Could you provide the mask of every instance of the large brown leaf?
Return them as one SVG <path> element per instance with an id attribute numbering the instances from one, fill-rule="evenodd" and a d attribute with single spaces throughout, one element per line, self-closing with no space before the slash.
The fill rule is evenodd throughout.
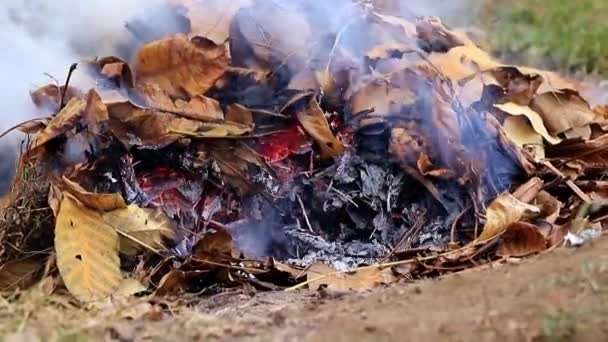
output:
<path id="1" fill-rule="evenodd" d="M 216 44 L 206 38 L 196 37 L 189 39 L 183 35 L 177 35 L 150 43 L 141 48 L 138 54 L 135 66 L 136 86 L 142 96 L 155 94 L 158 86 L 169 98 L 181 98 L 188 99 L 197 95 L 201 95 L 208 91 L 224 73 L 228 65 L 228 58 L 225 46 Z"/>

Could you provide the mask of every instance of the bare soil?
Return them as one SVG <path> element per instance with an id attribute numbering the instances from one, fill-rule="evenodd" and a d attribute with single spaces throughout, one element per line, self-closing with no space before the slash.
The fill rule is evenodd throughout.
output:
<path id="1" fill-rule="evenodd" d="M 608 341 L 608 239 L 603 239 L 579 249 L 559 249 L 534 258 L 508 263 L 492 269 L 475 269 L 436 280 L 392 286 L 367 293 L 336 293 L 303 291 L 295 293 L 248 293 L 244 290 L 219 295 L 186 306 L 187 299 L 169 305 L 174 314 L 149 314 L 136 320 L 124 320 L 125 312 L 108 314 L 102 311 L 88 312 L 78 309 L 56 309 L 59 301 L 47 299 L 3 306 L 0 324 L 6 335 L 5 341 L 28 341 L 45 340 L 68 341 L 106 340 L 127 341 L 250 340 L 265 341 L 558 341 Z M 137 310 L 138 305 L 131 303 L 125 310 Z"/>

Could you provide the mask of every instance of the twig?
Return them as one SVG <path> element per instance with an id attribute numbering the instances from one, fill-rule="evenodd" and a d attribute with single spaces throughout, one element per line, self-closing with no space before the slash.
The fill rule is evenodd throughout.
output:
<path id="1" fill-rule="evenodd" d="M 145 243 L 134 237 L 119 230 L 120 229 L 115 229 L 118 234 L 140 245 L 157 254 L 162 256 L 162 253 L 158 250 Z"/>
<path id="2" fill-rule="evenodd" d="M 195 258 L 191 258 L 191 260 L 197 262 L 229 269 L 238 270 L 252 273 L 256 273 L 260 274 L 262 273 L 266 273 L 266 271 L 258 269 L 231 265 L 227 264 L 221 263 L 205 260 Z"/>
<path id="3" fill-rule="evenodd" d="M 547 160 L 544 160 L 540 163 L 545 166 L 559 178 L 566 181 L 566 183 L 571 190 L 584 202 L 591 205 L 592 201 L 591 198 L 584 192 L 570 179 L 560 171 Z"/>
<path id="4" fill-rule="evenodd" d="M 305 207 L 301 198 L 299 194 L 296 194 L 296 196 L 300 205 L 306 222 L 309 230 L 310 230 L 311 233 L 315 234 L 315 231 L 314 231 L 307 215 Z"/>
<path id="5" fill-rule="evenodd" d="M 65 97 L 68 90 L 69 83 L 73 73 L 77 68 L 79 63 L 75 63 L 70 66 L 68 74 L 66 80 L 61 96 L 61 100 L 59 109 L 60 111 L 64 108 L 65 104 Z"/>
<path id="6" fill-rule="evenodd" d="M 9 134 L 9 133 L 22 127 L 32 122 L 34 122 L 38 120 L 42 120 L 47 119 L 47 117 L 43 117 L 41 118 L 36 118 L 22 122 L 10 128 L 1 134 L 0 135 L 0 139 L 4 137 Z"/>

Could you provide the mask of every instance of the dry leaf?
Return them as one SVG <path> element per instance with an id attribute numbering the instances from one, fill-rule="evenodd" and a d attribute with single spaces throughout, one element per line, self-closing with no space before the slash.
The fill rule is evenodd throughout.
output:
<path id="1" fill-rule="evenodd" d="M 116 193 L 112 194 L 108 194 L 88 192 L 78 184 L 70 180 L 64 176 L 62 179 L 64 189 L 81 202 L 90 208 L 99 211 L 109 211 L 121 208 L 126 208 L 127 206 L 121 194 Z"/>
<path id="2" fill-rule="evenodd" d="M 539 192 L 543 189 L 544 185 L 544 181 L 538 177 L 533 177 L 524 184 L 520 186 L 513 192 L 513 196 L 517 199 L 523 202 L 528 203 L 532 202 Z"/>
<path id="3" fill-rule="evenodd" d="M 120 260 L 118 255 L 119 245 L 118 235 L 114 229 L 103 222 L 101 215 L 97 212 L 87 208 L 69 193 L 64 192 L 59 212 L 57 216 L 55 231 L 55 248 L 57 255 L 57 266 L 64 282 L 69 291 L 80 301 L 89 302 L 105 298 L 111 295 L 121 283 Z"/>
<path id="4" fill-rule="evenodd" d="M 535 131 L 526 117 L 518 116 L 514 116 L 512 117 L 507 117 L 503 124 L 503 128 L 507 137 L 513 141 L 518 146 L 529 151 L 538 160 L 545 158 L 545 150 L 542 136 Z"/>
<path id="5" fill-rule="evenodd" d="M 82 118 L 82 114 L 86 107 L 87 103 L 84 99 L 77 98 L 73 98 L 51 121 L 44 130 L 38 134 L 34 143 L 32 149 L 42 146 L 51 140 L 65 133 L 74 127 L 75 124 Z"/>
<path id="6" fill-rule="evenodd" d="M 175 237 L 175 227 L 173 222 L 163 213 L 161 209 L 143 209 L 135 205 L 129 205 L 128 207 L 107 212 L 102 215 L 103 221 L 108 225 L 117 230 L 121 234 L 120 243 L 120 253 L 131 256 L 135 255 L 139 252 L 146 249 L 157 251 L 165 249 L 164 239 L 171 239 Z"/>
<path id="7" fill-rule="evenodd" d="M 146 45 L 139 50 L 135 67 L 136 87 L 144 97 L 149 87 L 162 89 L 166 95 L 172 98 L 191 98 L 197 95 L 201 95 L 208 91 L 224 73 L 228 65 L 228 58 L 226 48 L 202 37 L 196 37 L 189 39 L 182 35 L 175 35 Z"/>
<path id="8" fill-rule="evenodd" d="M 378 268 L 377 267 L 367 268 L 349 273 L 342 273 L 336 274 L 337 271 L 328 265 L 321 263 L 315 263 L 308 269 L 307 276 L 309 280 L 324 276 L 323 278 L 313 281 L 308 285 L 311 290 L 316 290 L 321 286 L 326 284 L 329 290 L 344 291 L 365 291 L 379 286 L 393 283 L 396 279 L 391 270 Z"/>
<path id="9" fill-rule="evenodd" d="M 345 149 L 344 145 L 333 134 L 325 116 L 317 101 L 313 99 L 310 102 L 308 110 L 299 112 L 297 114 L 298 120 L 306 131 L 317 143 L 321 152 L 321 158 L 329 158 L 337 156 L 343 153 Z"/>
<path id="10" fill-rule="evenodd" d="M 128 278 L 122 280 L 118 287 L 112 295 L 113 298 L 130 297 L 136 294 L 147 290 L 147 288 L 138 280 L 132 278 Z"/>
<path id="11" fill-rule="evenodd" d="M 510 225 L 501 237 L 496 255 L 504 257 L 522 257 L 543 251 L 547 248 L 545 237 L 535 225 L 519 222 Z"/>
<path id="12" fill-rule="evenodd" d="M 487 241 L 503 233 L 511 224 L 516 223 L 525 218 L 528 218 L 540 214 L 540 209 L 535 206 L 522 202 L 517 199 L 512 195 L 507 193 L 500 196 L 491 203 L 487 209 L 486 216 L 487 221 L 480 236 L 475 241 Z"/>
<path id="13" fill-rule="evenodd" d="M 225 117 L 226 121 L 239 124 L 245 126 L 251 127 L 254 124 L 253 115 L 251 111 L 245 107 L 239 104 L 233 104 L 228 106 L 227 111 Z"/>
<path id="14" fill-rule="evenodd" d="M 0 266 L 0 291 L 5 292 L 28 288 L 36 283 L 42 278 L 46 263 L 45 259 L 37 256 L 33 256 L 7 262 Z"/>
<path id="15" fill-rule="evenodd" d="M 215 230 L 207 232 L 203 238 L 197 242 L 193 248 L 192 255 L 196 260 L 208 261 L 221 260 L 232 257 L 233 241 L 231 235 L 226 230 L 220 229 L 215 229 Z"/>
<path id="16" fill-rule="evenodd" d="M 128 103 L 123 103 L 110 106 L 110 126 L 113 134 L 126 146 L 140 146 L 159 149 L 167 146 L 181 138 L 183 133 L 192 134 L 203 126 L 203 122 L 182 118 L 169 113 L 153 111 L 146 111 L 135 107 Z M 174 132 L 180 132 L 180 134 L 172 133 Z"/>
<path id="17" fill-rule="evenodd" d="M 563 203 L 558 200 L 546 191 L 540 191 L 537 195 L 533 203 L 541 209 L 540 217 L 542 218 L 547 222 L 554 224 L 559 217 L 560 211 L 563 205 Z"/>
<path id="18" fill-rule="evenodd" d="M 575 128 L 579 128 L 587 125 L 594 121 L 595 116 L 588 103 L 575 92 L 570 90 L 564 90 L 560 92 L 551 92 L 538 95 L 535 97 L 530 107 L 541 116 L 550 134 L 554 135 L 562 133 Z"/>
<path id="19" fill-rule="evenodd" d="M 505 104 L 498 104 L 494 106 L 498 109 L 508 114 L 518 116 L 525 116 L 530 122 L 535 131 L 542 136 L 545 140 L 551 144 L 559 144 L 562 140 L 549 133 L 541 115 L 529 107 L 520 105 L 513 103 L 507 103 Z"/>

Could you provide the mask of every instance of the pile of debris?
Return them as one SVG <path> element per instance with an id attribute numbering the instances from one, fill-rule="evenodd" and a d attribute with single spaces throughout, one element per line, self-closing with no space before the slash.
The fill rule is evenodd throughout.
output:
<path id="1" fill-rule="evenodd" d="M 78 70 L 90 76 L 91 88 L 62 85 L 48 85 L 31 94 L 35 105 L 51 113 L 48 118 L 25 122 L 17 128 L 32 136 L 10 193 L 2 198 L 0 283 L 5 291 L 28 286 L 42 279 L 54 279 L 82 302 L 147 291 L 163 295 L 248 284 L 259 289 L 309 288 L 364 289 L 380 284 L 432 276 L 541 252 L 568 241 L 573 244 L 602 235 L 608 184 L 603 179 L 608 107 L 592 107 L 577 91 L 577 84 L 550 72 L 502 64 L 480 49 L 466 34 L 450 30 L 435 18 L 401 18 L 366 3 L 339 1 L 331 5 L 313 1 L 253 1 L 175 0 L 172 7 L 187 23 L 186 31 L 145 43 L 137 51 L 78 63 Z M 147 36 L 132 28 L 135 37 Z"/>

